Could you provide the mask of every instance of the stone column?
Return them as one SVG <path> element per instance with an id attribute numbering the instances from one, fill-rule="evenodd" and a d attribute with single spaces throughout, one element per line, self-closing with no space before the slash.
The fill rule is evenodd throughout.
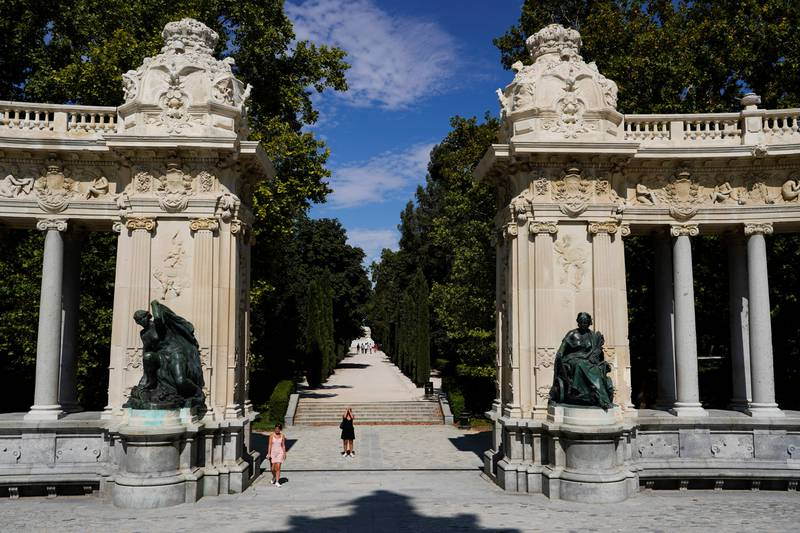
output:
<path id="1" fill-rule="evenodd" d="M 80 303 L 80 259 L 82 236 L 67 233 L 64 237 L 64 266 L 62 288 L 62 332 L 60 363 L 59 403 L 65 412 L 76 412 L 81 410 L 76 398 L 77 343 L 79 307 Z"/>
<path id="2" fill-rule="evenodd" d="M 730 409 L 742 411 L 746 410 L 751 399 L 750 374 L 749 319 L 748 286 L 747 251 L 745 242 L 739 235 L 726 240 L 727 247 L 729 278 L 730 340 L 732 384 L 732 395 L 730 403 Z"/>
<path id="3" fill-rule="evenodd" d="M 213 285 L 214 264 L 213 243 L 213 234 L 219 229 L 219 222 L 213 218 L 191 219 L 190 228 L 194 236 L 193 275 L 192 321 L 199 345 L 201 362 L 204 380 L 206 384 L 206 404 L 210 411 L 212 407 L 211 399 L 207 387 L 210 382 L 211 376 L 209 367 L 212 341 Z"/>
<path id="4" fill-rule="evenodd" d="M 557 222 L 532 221 L 529 227 L 529 231 L 534 237 L 534 303 L 534 314 L 538 317 L 547 317 L 551 315 L 556 300 L 554 296 L 553 248 L 555 235 L 558 229 Z M 535 378 L 537 383 L 533 414 L 534 418 L 546 418 L 549 395 L 549 390 L 553 380 L 553 369 L 557 340 L 553 338 L 552 328 L 546 320 L 538 320 L 534 323 L 535 353 Z"/>
<path id="5" fill-rule="evenodd" d="M 671 233 L 675 238 L 673 242 L 673 259 L 675 322 L 675 349 L 677 388 L 677 398 L 671 411 L 678 416 L 707 416 L 707 412 L 702 407 L 699 397 L 698 366 L 694 301 L 692 255 L 690 237 L 699 235 L 699 227 L 695 224 L 685 224 L 680 226 L 671 226 Z"/>
<path id="6" fill-rule="evenodd" d="M 496 284 L 495 288 L 496 330 L 495 334 L 496 342 L 496 396 L 491 409 L 500 416 L 502 413 L 503 395 L 502 391 L 503 373 L 503 338 L 502 334 L 503 330 L 503 307 L 502 303 L 505 297 L 504 284 L 504 273 L 503 268 L 504 264 L 503 255 L 505 252 L 503 240 L 501 232 L 496 231 L 493 235 L 496 255 Z"/>
<path id="7" fill-rule="evenodd" d="M 61 418 L 64 413 L 58 403 L 59 395 L 59 379 L 62 319 L 62 291 L 64 248 L 63 233 L 67 228 L 67 220 L 46 219 L 37 221 L 37 229 L 46 232 L 44 246 L 37 341 L 34 404 L 25 416 L 25 420 L 53 420 Z"/>
<path id="8" fill-rule="evenodd" d="M 765 417 L 784 416 L 775 401 L 773 359 L 768 278 L 765 234 L 770 234 L 774 231 L 771 222 L 761 224 L 745 224 L 745 233 L 747 240 L 747 265 L 748 277 L 750 353 L 751 360 L 752 400 L 749 406 L 748 413 L 755 417 Z"/>
<path id="9" fill-rule="evenodd" d="M 655 239 L 655 303 L 657 378 L 657 398 L 656 407 L 660 409 L 671 409 L 676 399 L 674 319 L 672 254 L 669 237 L 660 233 Z"/>
<path id="10" fill-rule="evenodd" d="M 506 233 L 509 250 L 507 273 L 508 300 L 506 310 L 507 325 L 510 338 L 510 351 L 507 355 L 511 372 L 509 384 L 511 389 L 510 397 L 506 400 L 506 416 L 521 417 L 520 396 L 520 340 L 519 323 L 517 319 L 520 299 L 519 289 L 519 262 L 518 225 L 516 220 L 511 220 L 506 227 Z"/>
<path id="11" fill-rule="evenodd" d="M 533 368 L 531 352 L 531 327 L 534 321 L 530 307 L 530 285 L 532 269 L 529 261 L 530 257 L 529 247 L 530 241 L 527 217 L 519 216 L 518 236 L 515 242 L 517 246 L 517 284 L 518 292 L 517 307 L 515 313 L 516 328 L 519 333 L 519 367 L 520 379 L 519 402 L 523 417 L 530 417 L 535 397 L 535 382 L 533 378 Z"/>

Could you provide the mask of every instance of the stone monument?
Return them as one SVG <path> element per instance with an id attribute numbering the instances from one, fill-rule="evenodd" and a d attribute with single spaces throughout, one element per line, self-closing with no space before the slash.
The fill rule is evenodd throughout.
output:
<path id="1" fill-rule="evenodd" d="M 250 424 L 256 414 L 248 398 L 250 247 L 252 243 L 252 192 L 257 182 L 274 176 L 274 168 L 257 141 L 248 140 L 247 101 L 250 89 L 233 75 L 233 60 L 213 57 L 219 35 L 197 20 L 185 19 L 165 25 L 161 52 L 123 75 L 124 104 L 114 107 L 0 102 L 0 222 L 11 228 L 34 228 L 45 232 L 34 404 L 28 413 L 7 413 L 0 416 L 0 484 L 16 495 L 100 490 L 122 505 L 150 506 L 192 501 L 202 496 L 242 492 L 259 472 L 258 454 L 250 446 Z M 75 413 L 75 354 L 80 237 L 95 230 L 118 234 L 109 369 L 108 404 L 102 413 Z M 142 492 L 139 488 L 158 484 L 151 479 L 153 471 L 162 472 L 161 489 Z"/>
<path id="2" fill-rule="evenodd" d="M 775 398 L 765 238 L 774 233 L 800 231 L 800 109 L 759 109 L 760 98 L 751 94 L 741 99 L 743 110 L 727 113 L 628 115 L 617 110 L 617 85 L 580 56 L 580 33 L 553 23 L 526 39 L 530 61 L 513 65 L 514 81 L 499 91 L 501 132 L 474 170 L 474 178 L 492 184 L 496 192 L 496 401 L 488 415 L 494 422 L 494 443 L 485 460 L 485 473 L 505 489 L 589 501 L 610 501 L 627 497 L 641 484 L 650 487 L 718 487 L 743 482 L 791 489 L 797 486 L 796 449 L 800 449 L 800 414 L 779 410 Z M 730 410 L 710 411 L 700 403 L 692 266 L 692 240 L 701 235 L 719 235 L 728 243 L 731 312 L 732 394 Z M 636 409 L 632 402 L 625 270 L 637 260 L 626 256 L 623 240 L 631 234 L 652 239 L 656 260 L 654 281 L 658 409 Z M 561 341 L 579 311 L 589 311 L 604 339 L 592 339 L 573 362 L 571 334 Z M 593 469 L 603 475 L 579 486 L 577 475 Z"/>

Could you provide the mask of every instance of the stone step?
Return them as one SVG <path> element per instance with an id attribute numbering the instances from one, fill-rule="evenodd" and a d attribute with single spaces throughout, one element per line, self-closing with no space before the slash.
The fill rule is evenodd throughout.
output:
<path id="1" fill-rule="evenodd" d="M 341 415 L 347 407 L 352 408 L 357 424 L 418 424 L 437 425 L 443 423 L 443 415 L 438 402 L 429 400 L 417 401 L 364 403 L 334 403 L 309 400 L 300 397 L 293 422 L 297 425 L 338 425 L 341 420 Z"/>

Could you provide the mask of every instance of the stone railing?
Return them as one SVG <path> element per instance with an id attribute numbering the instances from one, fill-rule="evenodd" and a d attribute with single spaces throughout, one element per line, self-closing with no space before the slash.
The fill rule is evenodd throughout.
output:
<path id="1" fill-rule="evenodd" d="M 800 143 L 800 109 L 780 109 L 776 110 L 748 109 L 740 113 L 668 114 L 658 114 L 624 115 L 624 140 L 638 141 L 645 145 L 653 144 L 678 145 L 684 146 L 701 144 L 709 145 L 775 144 Z"/>
<path id="2" fill-rule="evenodd" d="M 81 135 L 92 134 L 99 134 L 117 131 L 117 107 L 48 104 L 0 101 L 0 135 L 28 135 L 69 134 Z"/>

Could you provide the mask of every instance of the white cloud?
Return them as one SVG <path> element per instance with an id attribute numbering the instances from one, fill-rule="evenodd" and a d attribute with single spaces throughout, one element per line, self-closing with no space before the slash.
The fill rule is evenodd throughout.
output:
<path id="1" fill-rule="evenodd" d="M 392 16 L 377 7 L 372 0 L 305 0 L 300 3 L 286 2 L 285 9 L 294 24 L 297 39 L 340 47 L 348 53 L 347 61 L 352 66 L 347 73 L 349 91 L 341 96 L 353 105 L 370 107 L 376 106 L 388 109 L 401 109 L 428 95 L 442 92 L 457 60 L 457 46 L 454 38 L 435 23 L 406 17 Z"/>
<path id="2" fill-rule="evenodd" d="M 365 252 L 365 264 L 368 265 L 380 259 L 381 252 L 385 247 L 396 251 L 398 247 L 399 234 L 397 230 L 391 229 L 377 229 L 357 228 L 348 230 L 348 240 L 351 245 L 359 247 Z"/>
<path id="3" fill-rule="evenodd" d="M 432 143 L 416 144 L 401 152 L 385 152 L 366 161 L 352 163 L 346 166 L 334 168 L 330 182 L 333 192 L 330 198 L 331 206 L 337 208 L 348 208 L 376 202 L 381 202 L 394 194 L 408 195 L 410 186 L 422 181 L 426 175 L 430 152 L 433 147 Z"/>

